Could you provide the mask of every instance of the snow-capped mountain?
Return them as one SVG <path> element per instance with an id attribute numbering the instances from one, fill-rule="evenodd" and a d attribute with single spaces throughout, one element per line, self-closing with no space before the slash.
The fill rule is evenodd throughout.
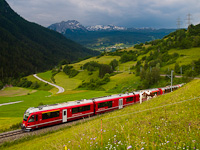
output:
<path id="1" fill-rule="evenodd" d="M 49 29 L 54 30 L 60 33 L 65 34 L 66 30 L 71 30 L 72 32 L 75 31 L 87 31 L 87 29 L 77 21 L 75 20 L 67 20 L 69 21 L 64 22 L 66 21 L 61 21 L 63 22 L 53 24 L 48 27 Z"/>
<path id="2" fill-rule="evenodd" d="M 121 27 L 113 25 L 104 25 L 106 26 L 102 25 L 94 25 L 96 26 L 91 26 L 87 27 L 87 30 L 90 31 L 105 31 L 120 30 L 126 30 L 126 28 L 125 27 Z"/>
<path id="3" fill-rule="evenodd" d="M 79 31 L 78 32 L 82 31 L 80 32 L 95 31 L 120 31 L 127 30 L 127 28 L 123 27 L 121 27 L 113 25 L 98 25 L 85 27 L 78 22 L 79 21 L 73 20 L 70 20 L 66 21 L 61 21 L 63 22 L 53 24 L 48 27 L 49 29 L 54 30 L 60 33 L 65 34 L 67 30 L 70 31 L 75 32 Z"/>

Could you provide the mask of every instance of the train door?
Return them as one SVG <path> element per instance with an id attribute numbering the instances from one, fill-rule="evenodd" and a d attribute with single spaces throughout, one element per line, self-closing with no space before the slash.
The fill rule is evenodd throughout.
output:
<path id="1" fill-rule="evenodd" d="M 35 115 L 35 122 L 36 128 L 38 128 L 39 120 L 38 115 Z"/>
<path id="2" fill-rule="evenodd" d="M 123 107 L 123 99 L 119 99 L 119 109 L 122 109 Z"/>
<path id="3" fill-rule="evenodd" d="M 62 122 L 67 122 L 67 109 L 63 109 L 62 116 L 62 120 L 63 118 Z"/>

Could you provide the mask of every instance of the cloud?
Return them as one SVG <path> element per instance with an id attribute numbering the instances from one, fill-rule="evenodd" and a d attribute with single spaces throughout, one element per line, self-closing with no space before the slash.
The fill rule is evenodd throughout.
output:
<path id="1" fill-rule="evenodd" d="M 198 0 L 140 0 L 76 0 L 6 0 L 16 12 L 26 19 L 30 21 L 38 23 L 44 26 L 48 26 L 53 23 L 59 22 L 63 20 L 67 20 L 74 19 L 80 22 L 84 25 L 108 24 L 112 24 L 130 27 L 141 27 L 157 27 L 159 28 L 164 27 L 176 27 L 176 18 L 181 17 L 182 21 L 185 21 L 187 13 L 191 13 L 193 16 L 193 22 L 198 23 L 200 14 L 199 7 L 200 9 L 200 1 Z"/>

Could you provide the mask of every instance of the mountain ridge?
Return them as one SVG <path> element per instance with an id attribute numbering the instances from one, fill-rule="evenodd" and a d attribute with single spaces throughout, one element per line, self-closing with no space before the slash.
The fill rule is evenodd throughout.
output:
<path id="1" fill-rule="evenodd" d="M 69 21 L 67 26 L 62 28 L 65 30 L 56 30 L 62 22 L 56 24 L 57 26 L 58 27 L 51 27 L 55 25 L 55 24 L 54 24 L 48 27 L 49 28 L 61 33 L 66 37 L 79 43 L 85 46 L 90 48 L 95 49 L 102 51 L 106 50 L 106 47 L 111 47 L 119 43 L 123 43 L 126 45 L 131 46 L 138 43 L 144 43 L 144 42 L 162 38 L 172 32 L 176 30 L 174 29 L 164 29 L 144 28 L 129 28 L 121 27 L 113 25 L 109 25 L 103 26 L 105 25 L 100 25 L 85 27 L 82 25 L 80 26 L 84 28 L 80 28 L 75 24 L 71 24 L 71 26 L 70 27 L 70 22 L 74 22 L 74 21 L 74 20 Z M 79 21 L 75 21 L 78 25 L 80 25 Z"/>
<path id="2" fill-rule="evenodd" d="M 82 30 L 86 32 L 91 31 L 129 31 L 146 30 L 152 30 L 152 31 L 165 29 L 166 28 L 159 29 L 148 27 L 134 28 L 136 27 L 128 27 L 130 28 L 120 26 L 112 25 L 98 25 L 86 26 L 82 25 L 79 21 L 75 20 L 68 20 L 66 21 L 62 21 L 57 23 L 51 24 L 51 25 L 46 28 L 48 28 L 52 30 L 54 30 L 60 33 L 65 33 L 66 30 L 74 30 L 72 31 L 78 30 Z"/>

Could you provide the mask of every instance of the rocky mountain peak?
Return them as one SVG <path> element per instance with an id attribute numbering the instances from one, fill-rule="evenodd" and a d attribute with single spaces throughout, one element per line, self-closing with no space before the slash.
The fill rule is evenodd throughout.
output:
<path id="1" fill-rule="evenodd" d="M 67 21 L 61 21 L 63 22 L 53 24 L 48 27 L 49 29 L 54 30 L 60 33 L 65 33 L 67 29 L 68 30 L 74 31 L 76 30 L 87 31 L 87 29 L 77 21 L 75 20 L 69 20 Z"/>

